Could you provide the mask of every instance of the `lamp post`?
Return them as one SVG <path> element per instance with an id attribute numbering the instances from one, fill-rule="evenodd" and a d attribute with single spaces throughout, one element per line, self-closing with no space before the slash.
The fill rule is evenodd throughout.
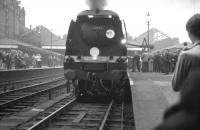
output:
<path id="1" fill-rule="evenodd" d="M 148 31 L 147 44 L 148 48 L 147 49 L 149 53 L 149 47 L 150 43 L 149 32 L 150 20 L 150 13 L 148 11 L 147 16 L 147 21 Z"/>

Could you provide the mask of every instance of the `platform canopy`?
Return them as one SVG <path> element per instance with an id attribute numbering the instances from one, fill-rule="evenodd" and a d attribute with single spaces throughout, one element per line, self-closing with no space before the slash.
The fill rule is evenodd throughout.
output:
<path id="1" fill-rule="evenodd" d="M 31 45 L 19 42 L 15 40 L 7 39 L 0 39 L 0 49 L 12 48 L 16 48 L 15 49 L 20 47 L 18 46 L 27 46 L 27 47 L 31 46 Z"/>
<path id="2" fill-rule="evenodd" d="M 45 54 L 54 55 L 61 55 L 58 53 L 54 52 L 40 48 L 33 46 L 29 44 L 20 42 L 15 40 L 9 39 L 5 38 L 7 39 L 0 39 L 0 49 L 17 49 L 28 52 L 35 53 Z"/>

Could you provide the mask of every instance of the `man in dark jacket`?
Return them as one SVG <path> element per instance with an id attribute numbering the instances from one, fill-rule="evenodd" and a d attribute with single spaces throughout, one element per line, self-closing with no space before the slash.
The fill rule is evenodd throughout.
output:
<path id="1" fill-rule="evenodd" d="M 153 130 L 200 130 L 200 123 L 199 125 L 200 119 L 200 86 L 199 88 L 200 82 L 200 70 L 195 70 L 190 72 L 186 80 L 182 85 L 181 97 L 179 102 L 167 110 L 164 115 L 164 119 L 162 123 Z"/>
<path id="2" fill-rule="evenodd" d="M 172 82 L 172 86 L 175 92 L 176 91 L 180 91 L 183 82 L 186 78 L 190 72 L 191 71 L 195 69 L 200 69 L 200 14 L 195 14 L 195 15 L 191 17 L 188 21 L 186 25 L 186 29 L 188 33 L 189 37 L 191 40 L 193 44 L 193 45 L 189 50 L 183 51 L 180 53 L 175 70 Z"/>

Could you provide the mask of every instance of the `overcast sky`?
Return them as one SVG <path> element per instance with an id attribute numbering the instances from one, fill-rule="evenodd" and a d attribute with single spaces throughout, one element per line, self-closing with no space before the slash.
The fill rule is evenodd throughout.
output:
<path id="1" fill-rule="evenodd" d="M 121 19 L 125 20 L 129 34 L 134 37 L 138 36 L 147 30 L 146 14 L 149 12 L 151 16 L 151 23 L 150 28 L 154 27 L 169 35 L 171 37 L 178 37 L 180 40 L 180 42 L 189 41 L 189 39 L 185 30 L 185 24 L 189 18 L 195 13 L 200 12 L 200 0 L 108 0 L 106 8 L 107 9 L 113 10 L 119 14 Z M 21 0 L 22 4 L 26 11 L 26 26 L 32 25 L 34 27 L 38 25 L 43 25 L 54 32 L 56 34 L 61 36 L 67 33 L 68 26 L 70 21 L 75 18 L 77 14 L 83 10 L 88 9 L 87 5 L 85 4 L 85 0 Z"/>

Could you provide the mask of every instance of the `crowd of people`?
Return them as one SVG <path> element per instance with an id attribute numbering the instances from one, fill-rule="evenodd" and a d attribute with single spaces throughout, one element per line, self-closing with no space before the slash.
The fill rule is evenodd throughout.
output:
<path id="1" fill-rule="evenodd" d="M 180 52 L 174 53 L 172 53 L 167 50 L 163 50 L 165 51 L 158 51 L 149 53 L 145 53 L 141 55 L 139 55 L 137 54 L 132 57 L 132 71 L 134 72 L 138 71 L 145 72 L 160 72 L 168 74 L 173 72 L 174 71 L 177 60 L 179 53 Z"/>
<path id="2" fill-rule="evenodd" d="M 25 52 L 24 52 L 20 50 L 12 49 L 4 50 L 6 49 L 1 49 L 0 52 L 0 69 L 3 70 L 17 69 L 28 68 L 41 68 L 42 66 L 46 66 L 51 67 L 60 66 L 62 65 L 62 61 L 61 57 L 53 55 L 46 56 L 42 56 L 42 55 L 38 53 L 36 54 L 32 54 Z"/>

